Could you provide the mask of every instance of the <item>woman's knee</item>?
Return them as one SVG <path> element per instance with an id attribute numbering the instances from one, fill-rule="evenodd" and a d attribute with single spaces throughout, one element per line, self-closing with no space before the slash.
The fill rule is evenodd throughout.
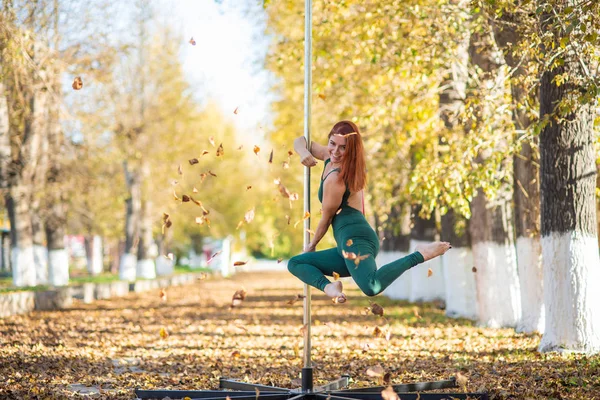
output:
<path id="1" fill-rule="evenodd" d="M 296 271 L 299 264 L 298 256 L 294 256 L 289 260 L 287 264 L 287 268 L 289 272 L 295 275 L 295 271 Z"/>

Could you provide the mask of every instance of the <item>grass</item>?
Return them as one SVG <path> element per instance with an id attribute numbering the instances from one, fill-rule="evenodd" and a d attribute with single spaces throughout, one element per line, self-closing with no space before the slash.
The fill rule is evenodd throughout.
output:
<path id="1" fill-rule="evenodd" d="M 69 282 L 69 286 L 75 286 L 87 283 L 97 283 L 99 284 L 119 281 L 118 273 L 104 272 L 98 275 L 94 276 L 89 275 L 86 270 L 72 270 Z M 44 291 L 49 289 L 49 285 L 43 285 L 20 287 L 14 287 L 12 281 L 12 277 L 9 273 L 3 272 L 0 276 L 0 293 L 27 291 Z M 194 268 L 178 265 L 174 267 L 174 274 L 195 273 L 205 272 L 210 274 L 211 268 Z M 146 279 L 137 279 L 141 281 Z"/>

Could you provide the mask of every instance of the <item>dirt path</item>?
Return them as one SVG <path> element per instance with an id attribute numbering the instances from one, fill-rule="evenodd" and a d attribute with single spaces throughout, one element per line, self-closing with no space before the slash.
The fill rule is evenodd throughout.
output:
<path id="1" fill-rule="evenodd" d="M 287 273 L 279 272 L 241 273 L 230 279 L 208 279 L 191 285 L 167 289 L 166 301 L 156 292 L 132 294 L 128 297 L 75 305 L 70 311 L 40 312 L 0 319 L 0 398 L 71 398 L 85 394 L 105 398 L 134 398 L 133 388 L 215 389 L 221 376 L 243 379 L 257 383 L 289 387 L 295 386 L 302 363 L 302 301 L 290 305 L 286 303 L 302 292 L 302 285 Z M 468 379 L 467 390 L 487 389 L 497 398 L 593 398 L 600 390 L 600 357 L 541 355 L 536 352 L 539 336 L 518 334 L 510 329 L 496 330 L 477 328 L 470 321 L 448 319 L 432 304 L 418 305 L 392 301 L 381 296 L 371 299 L 350 288 L 348 304 L 335 305 L 313 289 L 313 360 L 315 364 L 315 384 L 323 383 L 347 373 L 353 377 L 353 387 L 381 384 L 380 378 L 368 378 L 366 370 L 379 364 L 390 376 L 393 384 L 449 378 L 459 372 Z M 247 296 L 240 307 L 230 308 L 233 293 L 244 286 Z M 385 318 L 368 313 L 369 300 L 373 300 L 385 308 Z M 161 329 L 169 335 L 161 339 Z"/>

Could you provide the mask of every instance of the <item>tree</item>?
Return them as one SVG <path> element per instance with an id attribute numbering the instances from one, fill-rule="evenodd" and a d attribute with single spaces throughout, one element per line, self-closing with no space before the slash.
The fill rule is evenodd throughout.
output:
<path id="1" fill-rule="evenodd" d="M 540 86 L 540 124 L 541 227 L 544 282 L 544 300 L 546 308 L 546 324 L 540 347 L 541 351 L 577 351 L 589 353 L 600 353 L 600 293 L 593 284 L 600 281 L 600 261 L 598 253 L 595 200 L 596 172 L 594 146 L 594 133 L 595 101 L 598 91 L 597 81 L 590 73 L 597 48 L 594 41 L 586 41 L 581 24 L 597 17 L 598 5 L 594 2 L 559 1 L 539 1 L 542 52 L 544 63 Z"/>

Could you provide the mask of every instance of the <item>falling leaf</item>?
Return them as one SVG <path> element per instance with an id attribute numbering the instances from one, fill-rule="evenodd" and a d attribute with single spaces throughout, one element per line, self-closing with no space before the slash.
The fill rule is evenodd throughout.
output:
<path id="1" fill-rule="evenodd" d="M 389 386 L 381 392 L 381 397 L 382 395 L 383 400 L 400 400 L 400 398 L 396 392 L 394 390 L 392 386 Z"/>
<path id="2" fill-rule="evenodd" d="M 336 211 L 336 215 L 337 215 L 343 210 L 341 208 Z"/>
<path id="3" fill-rule="evenodd" d="M 240 230 L 238 229 L 243 225 L 244 221 L 242 220 L 240 221 L 239 221 L 236 227 L 236 230 Z"/>
<path id="4" fill-rule="evenodd" d="M 195 187 L 193 187 L 192 192 L 194 193 L 198 193 L 198 189 Z"/>
<path id="5" fill-rule="evenodd" d="M 200 175 L 201 179 L 201 183 L 204 181 L 207 175 L 206 173 L 201 173 Z"/>
<path id="6" fill-rule="evenodd" d="M 379 316 L 383 316 L 384 315 L 384 311 L 383 307 L 382 307 L 376 303 L 372 303 L 370 309 L 372 313 Z"/>
<path id="7" fill-rule="evenodd" d="M 72 84 L 72 88 L 75 90 L 79 90 L 81 89 L 83 85 L 82 80 L 80 76 L 76 76 L 78 77 L 75 77 L 73 82 Z"/>
<path id="8" fill-rule="evenodd" d="M 193 165 L 199 163 L 199 160 L 197 158 L 193 158 L 187 161 L 191 164 L 189 165 Z"/>
<path id="9" fill-rule="evenodd" d="M 210 144 L 214 147 L 215 147 L 215 143 L 214 138 L 213 136 L 210 136 L 209 139 L 208 138 Z"/>
<path id="10" fill-rule="evenodd" d="M 304 324 L 300 329 L 300 332 L 302 336 L 305 336 L 306 332 L 307 334 L 308 324 Z"/>
<path id="11" fill-rule="evenodd" d="M 246 190 L 250 190 L 252 187 L 253 186 L 249 185 L 246 187 Z"/>
<path id="12" fill-rule="evenodd" d="M 413 307 L 413 312 L 414 316 L 418 319 L 422 319 L 422 318 L 419 313 L 419 311 L 417 307 Z"/>
<path id="13" fill-rule="evenodd" d="M 211 176 L 216 177 L 217 177 L 217 175 L 211 171 L 209 170 L 208 172 Z"/>
<path id="14" fill-rule="evenodd" d="M 382 366 L 378 364 L 372 367 L 369 367 L 366 372 L 367 376 L 372 377 L 382 377 L 385 373 L 385 371 Z"/>
<path id="15" fill-rule="evenodd" d="M 352 239 L 348 239 L 346 243 L 347 244 L 345 245 L 349 247 L 353 245 L 353 241 Z"/>
<path id="16" fill-rule="evenodd" d="M 285 162 L 282 162 L 282 168 L 284 169 L 288 169 L 289 167 L 289 163 L 287 161 L 283 161 Z"/>
<path id="17" fill-rule="evenodd" d="M 222 143 L 221 143 L 217 149 L 216 154 L 217 157 L 220 157 L 224 155 L 224 149 Z"/>
<path id="18" fill-rule="evenodd" d="M 293 155 L 293 151 L 289 150 L 288 151 L 288 157 L 294 156 Z"/>
<path id="19" fill-rule="evenodd" d="M 268 161 L 271 165 L 273 161 L 273 150 L 272 150 L 269 157 L 269 161 Z"/>
<path id="20" fill-rule="evenodd" d="M 239 107 L 236 107 L 234 111 L 232 112 L 237 115 L 238 113 L 238 111 Z"/>
<path id="21" fill-rule="evenodd" d="M 238 350 L 234 350 L 231 354 L 230 356 L 234 358 L 239 358 L 241 355 L 239 351 Z"/>
<path id="22" fill-rule="evenodd" d="M 289 196 L 290 201 L 297 201 L 299 198 L 299 194 L 297 193 L 291 193 Z"/>
<path id="23" fill-rule="evenodd" d="M 477 272 L 477 269 L 474 265 L 472 268 L 472 272 L 475 273 Z"/>
<path id="24" fill-rule="evenodd" d="M 190 44 L 194 46 L 196 45 L 196 42 L 192 36 L 189 41 Z"/>
<path id="25" fill-rule="evenodd" d="M 340 277 L 340 275 L 336 272 L 334 271 L 332 275 L 334 279 L 334 281 L 337 281 Z"/>
<path id="26" fill-rule="evenodd" d="M 191 196 L 189 196 L 189 200 L 190 200 L 197 205 L 201 207 L 202 207 L 202 203 L 200 201 L 196 200 Z"/>
<path id="27" fill-rule="evenodd" d="M 388 329 L 385 334 L 385 338 L 387 342 L 388 340 L 388 343 L 391 338 L 391 330 Z"/>
<path id="28" fill-rule="evenodd" d="M 245 219 L 246 223 L 251 223 L 254 218 L 255 214 L 254 208 L 251 208 L 253 209 L 247 211 L 244 216 L 244 221 Z"/>
<path id="29" fill-rule="evenodd" d="M 175 189 L 173 192 L 174 200 L 179 201 L 180 199 L 177 195 L 175 191 Z"/>
<path id="30" fill-rule="evenodd" d="M 238 150 L 242 150 L 243 146 L 244 145 L 240 145 L 237 149 Z"/>
<path id="31" fill-rule="evenodd" d="M 174 260 L 174 256 L 173 253 L 168 253 L 166 256 L 166 258 L 172 261 Z"/>
<path id="32" fill-rule="evenodd" d="M 207 264 L 210 264 L 215 257 L 222 253 L 222 250 L 215 252 L 207 261 Z"/>
<path id="33" fill-rule="evenodd" d="M 167 331 L 164 327 L 161 327 L 159 333 L 159 334 L 162 339 L 166 339 L 169 335 Z"/>
<path id="34" fill-rule="evenodd" d="M 290 224 L 290 217 L 289 215 L 285 215 L 286 220 L 288 225 Z"/>
<path id="35" fill-rule="evenodd" d="M 310 229 L 306 229 L 306 232 L 310 234 L 308 235 L 315 235 L 315 232 Z"/>
<path id="36" fill-rule="evenodd" d="M 160 298 L 163 302 L 167 300 L 167 293 L 165 289 L 164 288 L 160 290 L 159 296 Z"/>
<path id="37" fill-rule="evenodd" d="M 292 299 L 287 301 L 288 306 L 289 305 L 292 305 L 296 303 L 296 302 L 305 298 L 305 296 L 300 294 L 296 294 L 296 296 Z"/>
<path id="38" fill-rule="evenodd" d="M 283 258 L 278 258 L 277 261 L 277 263 L 281 263 L 283 260 Z"/>
<path id="39" fill-rule="evenodd" d="M 246 264 L 247 264 L 248 261 L 237 261 L 235 262 L 234 262 L 233 266 L 242 266 Z"/>
<path id="40" fill-rule="evenodd" d="M 178 173 L 179 175 L 183 175 L 183 172 L 181 164 L 179 164 L 178 167 Z"/>
<path id="41" fill-rule="evenodd" d="M 203 156 L 209 154 L 210 154 L 210 152 L 206 150 L 203 150 L 202 154 L 200 155 Z"/>
<path id="42" fill-rule="evenodd" d="M 326 97 L 325 95 L 320 93 L 319 95 L 318 93 L 318 97 L 323 100 L 327 99 L 326 98 Z"/>
<path id="43" fill-rule="evenodd" d="M 244 288 L 237 290 L 232 297 L 232 301 L 231 308 L 241 305 L 244 300 L 245 300 L 247 292 L 246 292 Z"/>
<path id="44" fill-rule="evenodd" d="M 196 217 L 195 219 L 195 223 L 201 225 L 205 222 L 204 221 L 203 217 Z"/>
<path id="45" fill-rule="evenodd" d="M 373 336 L 375 337 L 379 337 L 383 336 L 383 331 L 377 326 L 376 326 L 373 331 Z"/>
<path id="46" fill-rule="evenodd" d="M 433 275 L 433 272 L 431 268 L 428 268 L 427 276 L 430 277 Z"/>
<path id="47" fill-rule="evenodd" d="M 184 202 L 189 202 L 190 200 L 190 196 L 183 194 L 181 199 L 183 203 Z"/>
<path id="48" fill-rule="evenodd" d="M 253 150 L 256 155 L 258 155 L 258 154 L 260 151 L 260 147 L 256 145 L 255 145 Z"/>

